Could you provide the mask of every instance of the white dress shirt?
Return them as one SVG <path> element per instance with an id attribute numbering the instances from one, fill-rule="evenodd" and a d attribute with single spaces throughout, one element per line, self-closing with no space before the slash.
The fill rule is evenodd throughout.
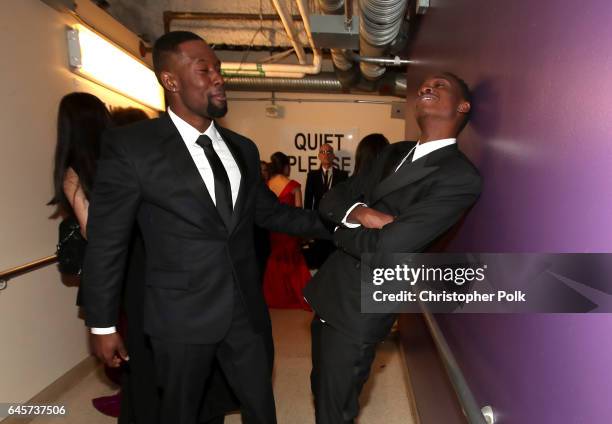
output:
<path id="1" fill-rule="evenodd" d="M 413 162 L 437 150 L 456 143 L 456 138 L 448 138 L 446 139 L 435 140 L 424 143 L 417 142 L 417 143 L 405 156 L 396 168 L 394 172 L 396 172 L 402 166 L 413 151 L 414 153 L 411 162 Z M 349 223 L 347 219 L 350 213 L 358 206 L 368 206 L 363 203 L 356 203 L 349 208 L 341 222 L 348 228 L 357 228 L 362 225 L 355 223 Z"/>
<path id="2" fill-rule="evenodd" d="M 176 127 L 188 150 L 198 170 L 215 205 L 216 203 L 214 184 L 214 174 L 202 147 L 196 143 L 200 135 L 205 134 L 211 139 L 213 147 L 220 159 L 227 173 L 230 182 L 232 198 L 232 204 L 235 205 L 238 194 L 241 178 L 240 170 L 227 145 L 218 132 L 213 121 L 205 132 L 201 133 L 177 115 L 168 107 L 168 114 Z"/>
<path id="3" fill-rule="evenodd" d="M 220 159 L 227 173 L 230 182 L 233 205 L 235 205 L 238 194 L 241 178 L 240 170 L 226 143 L 222 138 L 216 128 L 213 121 L 205 132 L 201 133 L 195 128 L 179 117 L 168 107 L 168 115 L 176 127 L 192 158 L 213 201 L 216 206 L 216 201 L 214 185 L 214 174 L 202 147 L 195 143 L 201 134 L 205 134 L 211 139 L 213 147 Z M 110 334 L 116 332 L 116 327 L 100 328 L 91 327 L 92 334 Z"/>

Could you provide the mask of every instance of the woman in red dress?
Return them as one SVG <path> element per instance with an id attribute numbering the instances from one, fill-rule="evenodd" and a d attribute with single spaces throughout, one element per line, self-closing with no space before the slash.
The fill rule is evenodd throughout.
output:
<path id="1" fill-rule="evenodd" d="M 270 232 L 270 255 L 268 259 L 264 275 L 264 295 L 269 308 L 290 308 L 311 310 L 301 293 L 311 276 L 300 248 L 300 239 L 283 233 Z M 280 203 L 300 208 L 302 207 L 301 187 L 299 183 L 288 178 L 290 173 L 289 157 L 280 152 L 276 152 L 271 157 L 269 187 L 277 196 Z"/>

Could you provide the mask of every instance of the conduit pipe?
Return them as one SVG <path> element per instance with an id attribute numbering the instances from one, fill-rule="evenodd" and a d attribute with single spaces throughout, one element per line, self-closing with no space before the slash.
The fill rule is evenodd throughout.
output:
<path id="1" fill-rule="evenodd" d="M 225 78 L 225 86 L 227 91 L 257 91 L 306 92 L 311 93 L 315 92 L 324 93 L 367 93 L 371 94 L 377 91 L 381 95 L 393 96 L 402 98 L 406 98 L 406 76 L 402 73 L 389 73 L 383 78 L 366 86 L 360 86 L 352 87 L 350 90 L 343 86 L 336 74 L 323 72 L 317 75 L 307 76 L 301 79 L 289 78 L 263 78 L 243 76 L 233 76 Z"/>
<path id="2" fill-rule="evenodd" d="M 340 9 L 344 6 L 344 0 L 319 0 L 319 5 L 322 11 L 326 14 L 338 14 Z"/>
<path id="3" fill-rule="evenodd" d="M 352 0 L 347 0 L 347 3 L 343 0 L 319 0 L 319 6 L 324 14 L 335 15 L 342 13 L 342 9 L 344 6 L 345 18 L 345 27 L 352 19 L 352 9 L 350 6 Z M 336 48 L 331 48 L 330 50 L 333 64 L 338 69 L 345 72 L 350 70 L 353 66 L 353 61 L 348 56 L 344 49 Z"/>
<path id="4" fill-rule="evenodd" d="M 315 46 L 308 17 L 308 10 L 304 0 L 296 0 L 304 25 L 308 40 L 313 52 L 313 61 L 311 65 L 271 64 L 228 62 L 221 63 L 221 69 L 224 76 L 234 76 L 257 77 L 261 78 L 265 77 L 280 78 L 303 78 L 306 74 L 313 75 L 320 73 L 322 62 L 322 56 L 320 52 Z M 282 18 L 281 13 L 286 12 L 284 9 L 277 9 Z M 273 0 L 276 6 L 279 0 Z M 289 23 L 289 18 L 285 20 Z M 303 53 L 303 48 L 300 46 Z"/>
<path id="5" fill-rule="evenodd" d="M 287 11 L 282 3 L 278 0 L 271 0 L 283 24 L 286 33 L 293 47 L 298 58 L 299 64 L 303 66 L 306 62 L 306 58 L 304 50 L 298 37 L 297 32 L 289 13 Z"/>
<path id="6" fill-rule="evenodd" d="M 386 48 L 398 35 L 405 14 L 407 2 L 406 0 L 359 0 L 359 4 L 361 12 L 360 29 L 360 55 L 366 57 L 378 57 L 383 56 Z M 385 67 L 377 64 L 361 61 L 360 68 L 364 76 L 371 80 L 379 79 L 385 72 Z"/>

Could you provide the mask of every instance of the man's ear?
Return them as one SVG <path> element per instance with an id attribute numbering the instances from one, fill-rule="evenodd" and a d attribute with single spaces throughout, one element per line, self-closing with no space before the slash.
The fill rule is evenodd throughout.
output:
<path id="1" fill-rule="evenodd" d="M 177 92 L 179 88 L 179 86 L 178 82 L 172 73 L 168 71 L 162 71 L 160 74 L 160 81 L 165 90 L 169 91 L 170 92 Z"/>
<path id="2" fill-rule="evenodd" d="M 471 106 L 470 102 L 464 101 L 462 102 L 461 102 L 457 108 L 457 111 L 461 113 L 466 114 L 470 111 L 471 107 Z"/>

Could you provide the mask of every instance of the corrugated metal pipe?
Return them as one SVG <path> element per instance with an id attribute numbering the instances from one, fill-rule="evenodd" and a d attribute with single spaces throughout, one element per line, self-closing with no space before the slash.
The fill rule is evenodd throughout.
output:
<path id="1" fill-rule="evenodd" d="M 338 14 L 342 11 L 344 4 L 344 0 L 318 0 L 319 6 L 324 14 Z"/>
<path id="2" fill-rule="evenodd" d="M 343 72 L 350 71 L 353 67 L 353 62 L 347 55 L 343 49 L 335 48 L 331 48 L 331 58 L 336 68 Z M 341 14 L 344 10 L 345 3 L 344 0 L 319 0 L 318 2 L 320 8 L 324 14 Z M 349 4 L 352 0 L 348 0 L 347 4 Z"/>
<path id="3" fill-rule="evenodd" d="M 407 0 L 359 0 L 359 4 L 361 13 L 360 26 L 360 55 L 366 57 L 382 57 L 385 53 L 385 48 L 398 36 L 406 10 Z M 385 73 L 385 67 L 377 64 L 361 61 L 360 68 L 365 77 L 372 80 L 380 78 Z"/>
<path id="4" fill-rule="evenodd" d="M 288 78 L 265 78 L 242 76 L 238 76 L 224 77 L 226 90 L 231 91 L 251 91 L 312 92 L 339 93 L 343 93 L 343 88 L 340 82 L 333 73 L 322 73 L 318 75 L 308 76 L 300 79 Z"/>
<path id="5" fill-rule="evenodd" d="M 406 76 L 402 73 L 390 73 L 383 78 L 367 86 L 361 86 L 353 87 L 349 90 L 342 85 L 340 81 L 334 73 L 322 73 L 318 75 L 308 76 L 301 79 L 287 78 L 265 78 L 242 76 L 233 76 L 225 77 L 225 88 L 229 91 L 244 91 L 291 92 L 328 93 L 370 93 L 377 92 L 381 95 L 395 96 L 404 98 L 406 95 Z"/>

